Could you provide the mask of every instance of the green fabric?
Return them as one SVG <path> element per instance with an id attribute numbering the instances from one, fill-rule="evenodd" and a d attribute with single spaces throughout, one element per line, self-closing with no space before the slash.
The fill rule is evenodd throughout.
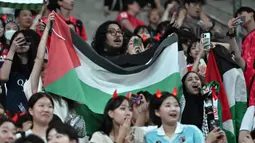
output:
<path id="1" fill-rule="evenodd" d="M 45 87 L 46 91 L 51 92 L 55 94 L 60 95 L 73 100 L 77 101 L 86 105 L 90 108 L 89 109 L 96 113 L 101 114 L 102 114 L 105 106 L 107 102 L 112 96 L 112 94 L 108 94 L 90 86 L 84 83 L 80 80 L 79 79 L 75 70 L 76 69 L 73 69 L 68 72 L 61 78 L 56 81 Z M 176 86 L 178 93 L 178 97 L 180 97 L 182 93 L 181 83 L 180 78 L 180 73 L 174 73 L 163 80 L 155 84 L 151 85 L 147 87 L 134 90 L 123 93 L 118 93 L 124 95 L 125 95 L 129 92 L 135 93 L 142 90 L 147 91 L 151 93 L 155 93 L 158 89 L 165 91 L 172 92 L 172 91 Z M 115 89 L 118 89 L 117 85 Z M 82 95 L 84 96 L 79 96 Z"/>
<path id="2" fill-rule="evenodd" d="M 40 3 L 36 4 L 25 4 L 21 3 L 23 4 L 18 3 L 14 3 L 0 2 L 0 7 L 7 7 L 17 9 L 23 9 L 36 10 L 40 10 L 43 4 L 38 4 Z"/>

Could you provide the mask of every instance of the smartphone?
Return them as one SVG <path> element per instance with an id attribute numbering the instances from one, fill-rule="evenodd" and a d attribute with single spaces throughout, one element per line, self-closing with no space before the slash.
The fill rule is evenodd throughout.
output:
<path id="1" fill-rule="evenodd" d="M 240 16 L 240 18 L 239 16 L 234 24 L 234 26 L 242 25 L 245 21 L 245 16 Z"/>
<path id="2" fill-rule="evenodd" d="M 135 38 L 134 41 L 133 46 L 134 44 L 134 47 L 140 46 L 142 42 L 143 41 L 139 38 Z"/>
<path id="3" fill-rule="evenodd" d="M 203 44 L 205 49 L 210 49 L 211 45 L 211 38 L 210 33 L 202 33 L 201 36 L 201 44 Z"/>
<path id="4" fill-rule="evenodd" d="M 133 104 L 140 105 L 141 104 L 142 96 L 140 95 L 132 94 L 131 96 L 131 100 Z"/>

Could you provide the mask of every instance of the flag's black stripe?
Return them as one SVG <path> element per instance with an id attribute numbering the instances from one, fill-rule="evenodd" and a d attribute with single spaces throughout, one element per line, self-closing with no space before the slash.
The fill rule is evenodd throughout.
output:
<path id="1" fill-rule="evenodd" d="M 235 62 L 232 58 L 232 56 L 226 48 L 220 45 L 216 45 L 216 46 L 213 50 L 213 51 L 215 58 L 218 68 L 219 71 L 221 76 L 222 81 L 223 81 L 223 77 L 224 73 L 232 69 L 233 68 L 240 68 Z"/>
<path id="2" fill-rule="evenodd" d="M 167 46 L 172 44 L 178 41 L 178 36 L 174 35 L 165 39 L 159 46 L 156 46 L 142 53 L 135 55 L 124 55 L 112 58 L 111 60 L 105 58 L 97 54 L 93 48 L 78 35 L 72 30 L 70 30 L 71 32 L 72 40 L 77 49 L 89 59 L 99 66 L 111 72 L 118 74 L 131 74 L 139 72 L 147 68 L 154 63 L 161 53 Z M 146 64 L 151 58 L 151 62 L 149 64 L 145 65 Z"/>

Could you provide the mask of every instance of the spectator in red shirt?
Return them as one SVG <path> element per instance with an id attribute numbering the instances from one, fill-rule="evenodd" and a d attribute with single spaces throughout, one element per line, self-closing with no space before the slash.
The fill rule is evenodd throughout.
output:
<path id="1" fill-rule="evenodd" d="M 135 0 L 126 0 L 126 4 L 127 8 L 126 9 L 125 7 L 126 11 L 120 12 L 117 17 L 116 21 L 120 23 L 122 27 L 129 31 L 133 33 L 134 29 L 138 26 L 141 26 L 146 24 L 141 20 L 135 17 L 139 14 L 140 10 L 140 7 L 137 1 Z"/>
<path id="2" fill-rule="evenodd" d="M 73 9 L 74 4 L 74 0 L 58 0 L 59 10 L 60 10 L 59 12 L 59 16 L 65 21 L 70 21 L 75 24 L 77 33 L 85 40 L 87 40 L 87 36 L 85 30 L 85 29 L 81 20 L 77 19 L 72 16 L 71 17 L 71 12 Z"/>

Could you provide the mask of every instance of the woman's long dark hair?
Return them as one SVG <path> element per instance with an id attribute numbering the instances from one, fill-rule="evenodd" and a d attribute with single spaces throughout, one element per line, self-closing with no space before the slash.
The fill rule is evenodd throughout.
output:
<path id="1" fill-rule="evenodd" d="M 203 98 L 200 94 L 198 95 L 191 95 L 187 90 L 187 86 L 186 88 L 185 81 L 186 79 L 190 73 L 194 73 L 197 74 L 200 79 L 202 85 L 203 87 L 202 80 L 198 74 L 196 73 L 198 72 L 190 71 L 183 76 L 182 80 L 183 90 L 183 94 L 185 98 L 186 102 L 185 103 L 184 112 L 183 110 L 182 116 L 181 123 L 186 124 L 190 124 L 195 125 L 199 128 L 201 129 L 202 128 L 203 116 L 203 108 L 204 96 Z"/>
<path id="2" fill-rule="evenodd" d="M 2 53 L 3 49 L 7 47 L 6 43 L 6 39 L 4 35 L 5 30 L 3 32 L 3 36 L 1 37 L 0 38 L 0 42 L 2 43 L 3 47 L 0 52 L 0 55 Z M 6 26 L 4 19 L 2 18 L 0 18 L 0 22 L 1 22 L 4 28 L 5 29 L 5 24 Z"/>
<path id="3" fill-rule="evenodd" d="M 99 26 L 97 30 L 94 38 L 91 44 L 92 48 L 94 48 L 94 49 L 97 53 L 101 55 L 105 53 L 104 49 L 106 46 L 106 42 L 105 44 L 106 38 L 106 33 L 107 35 L 109 25 L 114 24 L 118 25 L 121 28 L 120 24 L 118 22 L 114 21 L 107 21 L 105 22 Z M 124 38 L 124 36 L 123 39 L 123 44 L 122 48 L 124 50 L 120 52 L 122 53 L 125 53 L 126 48 L 125 50 L 124 45 L 125 45 L 124 40 L 125 42 Z"/>
<path id="4" fill-rule="evenodd" d="M 31 73 L 34 65 L 34 61 L 36 57 L 38 46 L 40 41 L 40 37 L 35 31 L 28 29 L 30 30 L 22 30 L 15 32 L 11 40 L 10 45 L 11 46 L 13 41 L 18 35 L 18 34 L 22 33 L 27 40 L 28 38 L 31 43 L 30 47 L 27 53 L 28 61 L 27 65 L 29 74 L 28 75 Z M 15 53 L 13 60 L 12 69 L 11 67 L 11 72 L 18 73 L 26 74 L 27 70 L 24 70 L 24 68 L 22 68 L 22 64 L 20 58 L 19 58 L 17 53 Z"/>
<path id="5" fill-rule="evenodd" d="M 127 97 L 123 96 L 119 96 L 116 98 L 111 98 L 107 103 L 104 110 L 104 119 L 101 125 L 101 126 L 98 131 L 100 131 L 109 136 L 110 133 L 113 128 L 113 123 L 112 119 L 107 112 L 112 111 L 116 109 L 121 105 L 124 100 L 130 101 L 129 100 Z M 130 105 L 131 107 L 131 102 Z"/>
<path id="6" fill-rule="evenodd" d="M 190 54 L 193 44 L 197 44 L 195 43 L 199 42 L 199 40 L 193 40 L 191 44 L 188 46 L 187 53 L 187 60 L 186 58 L 187 64 L 192 64 L 196 61 L 195 60 Z"/>

